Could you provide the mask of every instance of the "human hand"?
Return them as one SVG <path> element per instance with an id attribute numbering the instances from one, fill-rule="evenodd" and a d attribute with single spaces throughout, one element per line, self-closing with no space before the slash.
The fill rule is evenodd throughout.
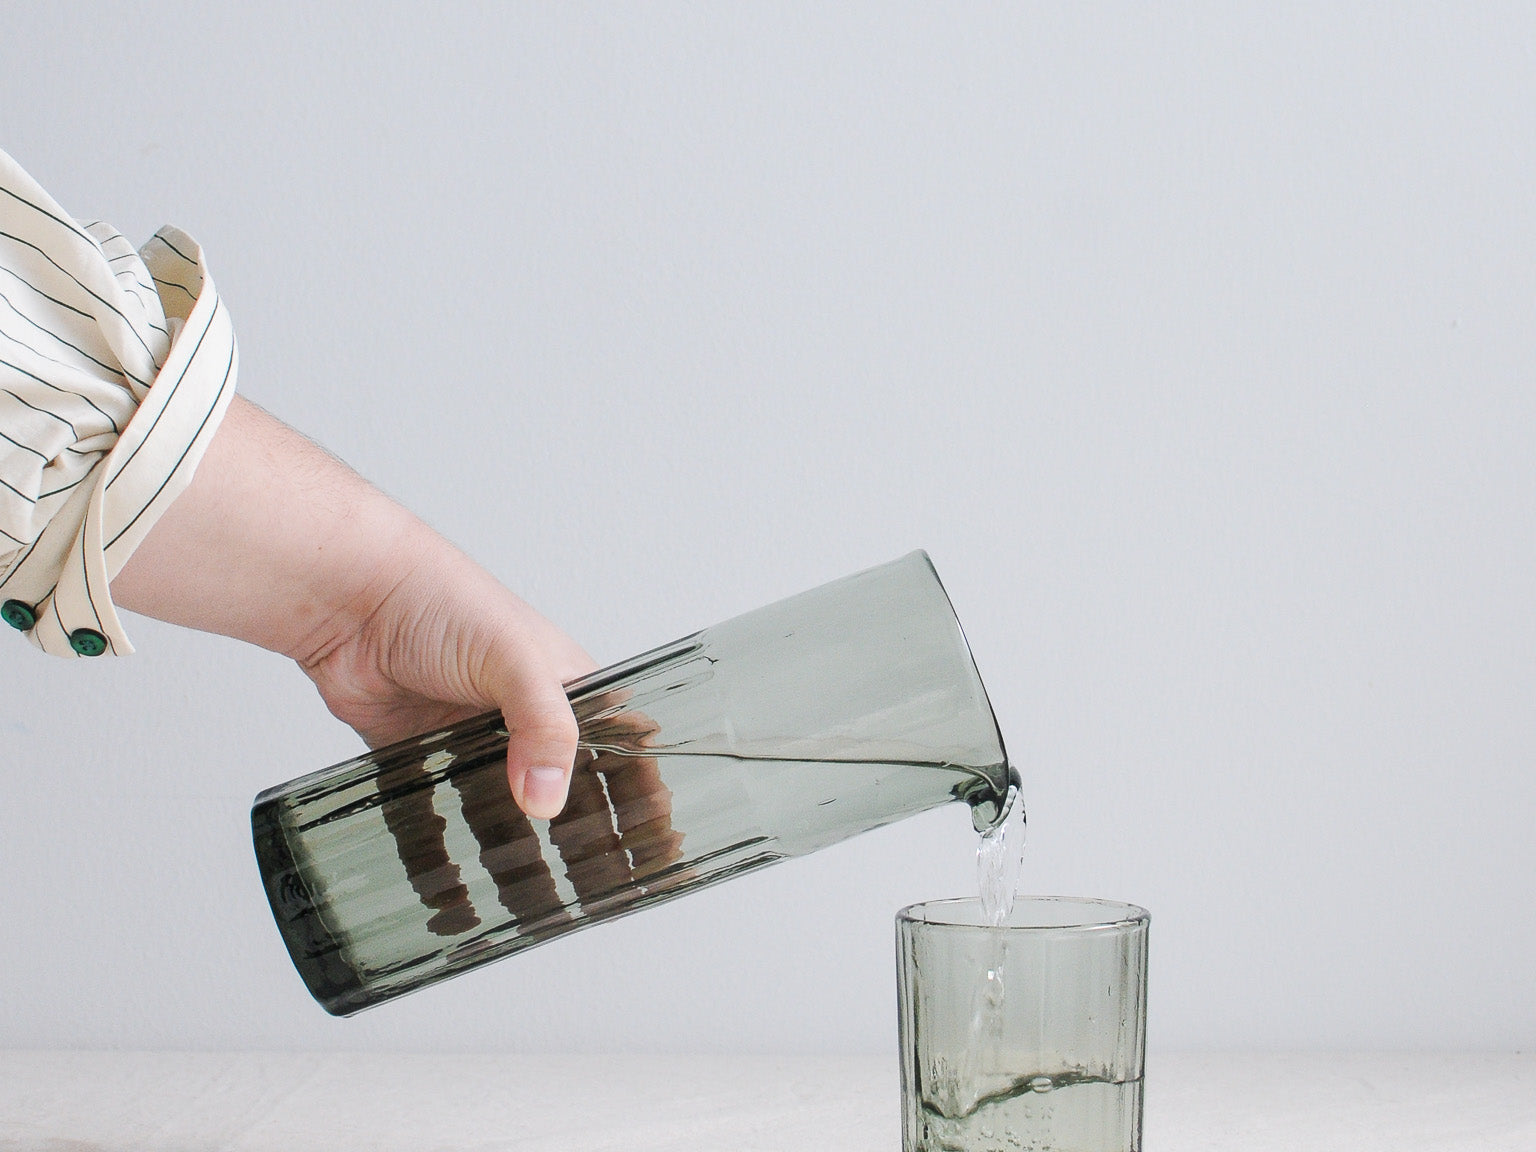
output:
<path id="1" fill-rule="evenodd" d="M 499 708 L 509 732 L 508 779 L 514 799 L 529 816 L 552 818 L 564 807 L 577 751 L 577 725 L 562 685 L 597 667 L 578 645 L 433 531 L 422 526 L 408 535 L 390 570 L 398 577 L 375 603 L 366 591 L 362 603 L 345 611 L 361 625 L 338 630 L 334 640 L 298 659 L 333 714 L 356 730 L 371 747 L 378 747 Z"/>

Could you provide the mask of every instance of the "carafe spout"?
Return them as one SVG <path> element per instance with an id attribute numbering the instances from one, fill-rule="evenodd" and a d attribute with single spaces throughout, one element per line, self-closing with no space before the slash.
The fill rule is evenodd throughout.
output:
<path id="1" fill-rule="evenodd" d="M 995 771 L 979 775 L 975 780 L 975 786 L 967 790 L 962 796 L 971 807 L 973 826 L 976 832 L 983 834 L 1000 825 L 1009 817 L 1015 804 L 1020 803 L 1021 779 L 1016 769 L 1011 764 L 1003 763 Z"/>

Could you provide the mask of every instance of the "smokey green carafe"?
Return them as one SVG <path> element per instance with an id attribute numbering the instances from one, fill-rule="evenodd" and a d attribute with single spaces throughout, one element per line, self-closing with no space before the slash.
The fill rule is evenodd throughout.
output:
<path id="1" fill-rule="evenodd" d="M 578 680 L 567 687 L 581 736 L 568 804 L 551 822 L 527 818 L 511 798 L 505 771 L 507 731 L 495 714 L 382 749 L 260 793 L 251 812 L 256 855 L 275 918 L 293 961 L 313 996 L 332 1014 L 348 1015 L 546 941 L 957 799 L 968 803 L 980 831 L 1002 818 L 1016 788 L 997 726 L 958 622 L 926 553 L 918 553 L 764 607 Z"/>

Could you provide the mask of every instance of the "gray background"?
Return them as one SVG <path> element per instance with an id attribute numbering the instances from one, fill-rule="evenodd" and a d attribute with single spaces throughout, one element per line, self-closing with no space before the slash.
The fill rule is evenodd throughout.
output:
<path id="1" fill-rule="evenodd" d="M 76 216 L 108 218 L 137 241 L 171 221 L 203 242 L 242 339 L 242 389 L 396 494 L 607 661 L 922 545 L 945 576 L 1026 782 L 1033 823 L 1025 888 L 1132 899 L 1153 909 L 1152 1043 L 1172 1047 L 1530 1048 L 1536 1041 L 1536 835 L 1536 544 L 1536 15 L 1529 6 L 1103 6 L 529 6 L 185 7 L 6 4 L 0 51 L 0 142 Z M 299 673 L 267 653 L 132 618 L 139 655 L 120 662 L 53 662 L 14 639 L 0 657 L 5 796 L 0 813 L 0 1046 L 890 1051 L 895 1037 L 891 914 L 904 902 L 974 890 L 973 839 L 963 809 L 944 810 L 540 950 L 351 1021 L 330 1021 L 304 995 L 269 921 L 248 851 L 247 806 L 255 791 L 357 750 Z"/>

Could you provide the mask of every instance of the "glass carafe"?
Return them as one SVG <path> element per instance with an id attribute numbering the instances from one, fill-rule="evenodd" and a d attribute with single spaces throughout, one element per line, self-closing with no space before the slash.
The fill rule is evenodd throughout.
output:
<path id="1" fill-rule="evenodd" d="M 348 1015 L 545 941 L 958 799 L 970 804 L 974 827 L 983 831 L 1004 817 L 1016 787 L 996 723 L 958 622 L 927 555 L 919 552 L 770 605 L 580 679 L 567 687 L 581 736 L 568 804 L 553 821 L 529 819 L 513 803 L 505 773 L 507 731 L 495 713 L 384 748 L 261 793 L 251 811 L 256 853 L 271 907 L 293 961 L 313 996 L 332 1014 Z"/>

